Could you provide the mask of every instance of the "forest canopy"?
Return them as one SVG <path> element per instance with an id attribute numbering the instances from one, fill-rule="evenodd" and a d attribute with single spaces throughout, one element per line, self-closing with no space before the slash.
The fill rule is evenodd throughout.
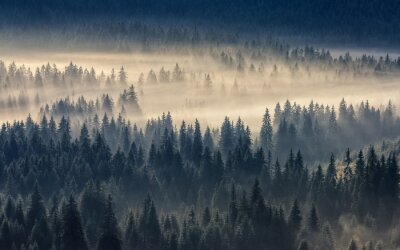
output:
<path id="1" fill-rule="evenodd" d="M 247 0 L 189 1 L 177 0 L 171 1 L 157 0 L 139 1 L 123 0 L 113 1 L 103 0 L 94 0 L 21 1 L 5 0 L 0 3 L 3 28 L 12 27 L 35 27 L 39 29 L 44 26 L 50 27 L 55 30 L 66 25 L 71 29 L 76 25 L 94 22 L 104 22 L 104 16 L 109 21 L 154 20 L 155 23 L 164 19 L 174 23 L 186 23 L 190 25 L 209 26 L 217 23 L 227 28 L 242 27 L 242 30 L 248 30 L 248 26 L 255 31 L 269 31 L 280 35 L 297 36 L 307 36 L 321 38 L 328 37 L 332 39 L 339 36 L 343 39 L 368 42 L 364 39 L 377 41 L 381 39 L 391 40 L 390 43 L 398 44 L 399 25 L 400 21 L 398 16 L 399 2 L 395 0 L 373 1 L 354 0 L 350 1 L 342 1 L 284 0 Z"/>

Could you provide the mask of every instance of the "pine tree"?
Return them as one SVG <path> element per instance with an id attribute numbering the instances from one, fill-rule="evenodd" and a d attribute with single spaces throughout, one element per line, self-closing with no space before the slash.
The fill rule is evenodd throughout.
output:
<path id="1" fill-rule="evenodd" d="M 39 221 L 43 218 L 46 218 L 46 209 L 43 203 L 41 194 L 39 192 L 38 184 L 36 183 L 34 187 L 33 193 L 31 194 L 30 199 L 30 203 L 28 207 L 27 213 L 26 220 L 27 231 L 30 232 L 37 221 Z"/>
<path id="2" fill-rule="evenodd" d="M 313 232 L 315 232 L 319 231 L 319 220 L 316 209 L 314 205 L 312 205 L 309 215 L 308 220 L 308 229 Z"/>
<path id="3" fill-rule="evenodd" d="M 302 217 L 301 218 L 301 213 L 299 208 L 297 198 L 293 203 L 290 213 L 290 214 L 288 222 L 292 229 L 293 229 L 296 231 L 298 231 L 300 229 L 301 225 Z"/>
<path id="4" fill-rule="evenodd" d="M 126 86 L 127 82 L 127 74 L 126 74 L 123 66 L 122 66 L 118 74 L 119 82 L 121 85 Z"/>
<path id="5" fill-rule="evenodd" d="M 256 178 L 252 188 L 251 199 L 251 204 L 252 208 L 256 208 L 255 207 L 260 200 L 263 200 L 262 191 L 260 187 L 259 186 L 259 182 Z"/>
<path id="6" fill-rule="evenodd" d="M 98 240 L 97 247 L 98 250 L 107 250 L 111 249 L 116 250 L 122 250 L 122 242 L 119 235 L 119 231 L 116 217 L 115 216 L 112 205 L 112 200 L 111 196 L 109 196 L 106 207 L 102 225 L 101 224 L 100 232 L 100 236 Z"/>
<path id="7" fill-rule="evenodd" d="M 203 151 L 203 144 L 202 137 L 200 129 L 200 124 L 196 118 L 195 124 L 195 128 L 193 137 L 192 154 L 192 159 L 194 163 L 198 166 L 200 164 Z"/>
<path id="8" fill-rule="evenodd" d="M 236 190 L 234 184 L 232 184 L 231 191 L 231 198 L 229 208 L 229 221 L 232 228 L 235 226 L 236 221 L 238 217 L 238 207 L 236 195 Z"/>
<path id="9" fill-rule="evenodd" d="M 89 244 L 94 245 L 97 243 L 98 237 L 98 231 L 101 225 L 102 220 L 105 212 L 106 204 L 106 198 L 100 187 L 92 181 L 89 181 L 86 185 L 81 194 L 80 201 L 80 212 L 82 220 L 82 226 L 84 227 L 86 236 Z"/>
<path id="10" fill-rule="evenodd" d="M 336 117 L 336 113 L 334 108 L 333 105 L 330 112 L 329 123 L 329 134 L 332 136 L 336 134 L 338 130 L 338 127 Z"/>
<path id="11" fill-rule="evenodd" d="M 387 167 L 384 172 L 383 180 L 382 185 L 382 195 L 387 207 L 388 212 L 393 211 L 395 207 L 399 204 L 398 199 L 400 191 L 399 189 L 399 185 L 400 179 L 398 163 L 397 162 L 396 157 L 393 152 L 389 157 L 387 165 Z"/>
<path id="12" fill-rule="evenodd" d="M 214 150 L 214 143 L 211 132 L 211 129 L 207 126 L 204 136 L 203 142 L 205 149 L 207 146 L 212 153 Z"/>
<path id="13" fill-rule="evenodd" d="M 272 151 L 272 140 L 273 132 L 270 115 L 268 110 L 267 108 L 263 118 L 262 125 L 260 133 L 260 138 L 261 146 L 263 147 L 264 151 L 265 152 Z"/>
<path id="14" fill-rule="evenodd" d="M 30 237 L 30 241 L 33 245 L 33 243 L 37 243 L 38 247 L 39 250 L 50 250 L 52 246 L 52 235 L 46 219 L 47 218 L 42 218 L 38 220 L 37 219 L 36 223 L 33 228 Z"/>
<path id="15" fill-rule="evenodd" d="M 60 217 L 59 219 L 59 215 L 58 208 L 54 213 L 53 215 L 51 227 L 53 235 L 53 245 L 56 249 L 60 249 L 61 243 L 61 235 L 62 231 Z"/>
<path id="16" fill-rule="evenodd" d="M 161 231 L 157 214 L 154 204 L 149 195 L 148 195 L 144 202 L 142 213 L 139 220 L 139 234 L 141 238 L 141 244 L 143 249 L 157 249 L 159 246 L 161 238 Z"/>
<path id="17" fill-rule="evenodd" d="M 20 199 L 17 203 L 15 215 L 16 221 L 19 225 L 24 227 L 26 223 L 25 221 L 25 217 L 24 212 L 22 206 L 22 202 Z"/>
<path id="18" fill-rule="evenodd" d="M 39 88 L 42 87 L 43 87 L 44 83 L 43 85 L 43 80 L 41 74 L 39 70 L 39 68 L 37 68 L 36 71 L 34 81 L 34 85 Z"/>
<path id="19" fill-rule="evenodd" d="M 350 164 L 352 163 L 352 160 L 350 156 L 350 151 L 349 147 L 346 151 L 344 162 L 346 165 L 343 171 L 344 173 L 344 179 L 347 184 L 352 178 L 353 176 L 352 168 L 351 170 Z"/>
<path id="20" fill-rule="evenodd" d="M 336 182 L 337 178 L 336 173 L 336 169 L 335 158 L 333 154 L 331 154 L 330 161 L 330 162 L 328 166 L 327 171 L 325 178 L 326 183 L 332 187 L 333 189 L 336 185 Z"/>
<path id="21" fill-rule="evenodd" d="M 225 117 L 225 119 L 221 127 L 221 132 L 220 136 L 219 145 L 221 152 L 225 158 L 228 154 L 228 152 L 233 150 L 234 144 L 234 134 L 233 127 L 228 117 Z"/>
<path id="22" fill-rule="evenodd" d="M 125 244 L 127 250 L 132 250 L 137 249 L 137 247 L 139 243 L 139 235 L 137 230 L 135 221 L 134 216 L 131 212 L 128 217 L 128 220 L 124 238 Z"/>
<path id="23" fill-rule="evenodd" d="M 356 163 L 355 173 L 356 177 L 359 181 L 363 180 L 365 172 L 365 163 L 363 153 L 360 149 Z"/>
<path id="24" fill-rule="evenodd" d="M 71 196 L 68 201 L 68 202 L 63 204 L 62 211 L 62 224 L 61 229 L 62 227 L 61 240 L 61 250 L 88 250 L 88 248 L 85 237 L 81 222 L 80 215 L 78 211 L 77 205 L 73 197 Z"/>
<path id="25" fill-rule="evenodd" d="M 352 239 L 348 247 L 348 250 L 358 250 L 358 247 L 354 239 Z"/>
<path id="26" fill-rule="evenodd" d="M 91 153 L 91 143 L 88 130 L 86 124 L 83 124 L 80 135 L 79 139 L 80 147 L 80 152 L 82 156 L 86 161 L 90 163 L 91 161 L 91 157 L 90 159 Z"/>

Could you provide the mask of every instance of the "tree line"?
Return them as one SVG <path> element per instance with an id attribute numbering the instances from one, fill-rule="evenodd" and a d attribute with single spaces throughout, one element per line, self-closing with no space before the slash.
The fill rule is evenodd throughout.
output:
<path id="1" fill-rule="evenodd" d="M 207 26 L 220 26 L 231 31 L 254 30 L 254 34 L 265 30 L 279 34 L 305 35 L 314 36 L 319 38 L 339 36 L 344 38 L 349 37 L 351 41 L 374 40 L 382 39 L 396 41 L 398 30 L 398 18 L 396 14 L 400 7 L 397 1 L 392 0 L 364 2 L 359 0 L 351 3 L 344 1 L 334 4 L 327 0 L 318 2 L 314 1 L 307 2 L 298 0 L 292 1 L 249 1 L 237 0 L 229 1 L 223 0 L 216 3 L 209 1 L 202 2 L 177 0 L 173 1 L 164 1 L 136 2 L 125 0 L 120 0 L 116 2 L 87 0 L 83 2 L 78 0 L 60 1 L 41 1 L 39 5 L 28 2 L 17 2 L 8 0 L 2 2 L 2 19 L 7 26 L 24 28 L 39 27 L 45 25 L 53 30 L 58 30 L 60 24 L 67 27 L 66 30 L 73 30 L 77 26 L 72 24 L 72 19 L 83 26 L 95 22 L 100 23 L 105 22 L 115 32 L 119 31 L 115 26 L 124 21 L 129 23 L 133 20 L 158 20 L 162 18 L 169 18 L 174 21 L 181 20 L 190 25 Z M 213 6 L 212 11 L 208 6 Z"/>

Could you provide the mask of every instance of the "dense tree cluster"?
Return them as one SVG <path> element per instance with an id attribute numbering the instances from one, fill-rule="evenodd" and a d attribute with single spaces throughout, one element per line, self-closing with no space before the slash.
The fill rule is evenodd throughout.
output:
<path id="1" fill-rule="evenodd" d="M 321 150 L 322 156 L 333 149 L 332 144 L 345 148 L 351 141 L 341 134 L 353 128 L 351 139 L 365 136 L 361 146 L 384 137 L 383 131 L 391 131 L 396 137 L 398 122 L 389 103 L 381 118 L 379 110 L 363 102 L 358 112 L 353 113 L 351 106 L 342 101 L 337 122 L 332 108 L 311 103 L 309 107 L 302 109 L 287 102 L 284 109 L 277 108 L 272 121 L 268 109 L 264 116 L 259 138 L 255 141 L 250 130 L 240 118 L 235 124 L 229 118 L 225 119 L 220 129 L 201 129 L 199 120 L 192 124 L 182 123 L 179 129 L 175 127 L 170 113 L 148 121 L 144 130 L 122 118 L 109 120 L 106 113 L 102 121 L 86 120 L 76 134 L 70 124 L 72 117 L 58 120 L 44 116 L 38 124 L 29 117 L 24 121 L 3 124 L 0 134 L 0 182 L 2 211 L 1 215 L 0 244 L 6 249 L 126 249 L 259 249 L 265 247 L 273 249 L 307 249 L 314 247 L 329 249 L 341 248 L 349 242 L 336 241 L 334 235 L 342 237 L 343 227 L 340 221 L 349 217 L 353 222 L 374 232 L 391 230 L 396 225 L 399 212 L 399 172 L 396 155 L 388 149 L 380 154 L 373 147 L 353 153 L 348 150 L 340 160 L 331 153 L 328 163 L 314 167 L 307 164 L 319 158 L 305 149 Z M 281 144 L 283 124 L 292 124 L 287 131 L 300 129 L 291 142 L 300 143 L 294 138 L 302 138 L 300 151 L 292 151 L 300 144 Z M 316 134 L 314 125 L 317 121 L 328 134 Z M 350 248 L 362 244 L 376 244 L 364 241 L 351 241 Z M 394 239 L 384 238 L 384 243 L 390 246 L 397 246 Z M 307 140 L 300 136 L 307 133 L 314 134 L 314 139 Z M 336 142 L 329 141 L 329 134 L 334 128 Z M 129 90 L 121 94 L 129 101 Z M 379 137 L 366 137 L 368 131 Z M 351 234 L 358 235 L 355 229 L 345 234 Z M 386 126 L 394 126 L 387 130 L 379 130 Z M 298 129 L 297 124 L 306 124 Z M 275 134 L 274 127 L 279 127 Z"/>
<path id="2" fill-rule="evenodd" d="M 378 109 L 370 105 L 368 102 L 361 102 L 358 106 L 348 105 L 343 98 L 336 110 L 334 106 L 326 106 L 311 102 L 308 107 L 298 105 L 295 103 L 291 104 L 290 101 L 286 101 L 282 108 L 279 103 L 275 106 L 274 121 L 273 126 L 270 121 L 264 122 L 263 130 L 270 131 L 272 127 L 276 128 L 276 133 L 274 134 L 277 152 L 281 152 L 288 148 L 301 149 L 307 159 L 317 158 L 320 156 L 329 157 L 329 152 L 335 152 L 346 147 L 357 148 L 367 145 L 375 141 L 386 138 L 396 137 L 400 130 L 400 121 L 394 113 L 394 108 L 390 101 L 388 105 L 382 109 Z M 271 132 L 262 132 L 261 142 L 265 144 L 271 141 Z"/>
<path id="3" fill-rule="evenodd" d="M 41 107 L 39 114 L 46 120 L 45 116 L 57 118 L 66 117 L 72 117 L 81 119 L 90 124 L 95 123 L 100 123 L 98 115 L 99 114 L 107 115 L 111 117 L 115 114 L 125 117 L 127 114 L 138 117 L 141 115 L 141 109 L 138 102 L 138 98 L 133 84 L 129 88 L 124 90 L 120 95 L 117 104 L 109 94 L 104 94 L 94 100 L 88 100 L 83 96 L 79 97 L 76 102 L 71 100 L 69 97 L 57 101 L 51 105 L 47 104 Z"/>
<path id="4" fill-rule="evenodd" d="M 368 55 L 364 54 L 359 57 L 354 57 L 348 52 L 342 55 L 335 57 L 332 56 L 330 51 L 325 49 L 318 49 L 311 46 L 299 47 L 292 47 L 285 43 L 276 41 L 271 38 L 266 40 L 254 40 L 246 41 L 242 44 L 234 49 L 230 48 L 213 48 L 208 52 L 212 58 L 226 67 L 230 69 L 235 69 L 240 73 L 246 73 L 252 75 L 262 75 L 267 74 L 274 77 L 288 73 L 294 77 L 306 76 L 310 77 L 317 72 L 333 72 L 336 78 L 340 78 L 374 76 L 382 76 L 398 72 L 400 68 L 400 59 L 391 58 L 389 55 L 377 57 L 373 55 Z M 271 70 L 266 67 L 268 63 L 275 63 Z M 285 71 L 278 70 L 283 67 Z"/>
<path id="5" fill-rule="evenodd" d="M 269 1 L 250 1 L 238 0 L 226 1 L 222 0 L 215 2 L 207 0 L 202 2 L 177 0 L 171 1 L 163 1 L 155 0 L 148 2 L 121 0 L 114 2 L 105 0 L 101 1 L 86 0 L 82 2 L 78 0 L 59 1 L 23 2 L 7 0 L 1 2 L 2 20 L 13 27 L 30 27 L 45 24 L 51 26 L 61 23 L 70 28 L 72 20 L 76 20 L 84 25 L 91 22 L 105 19 L 113 21 L 107 26 L 116 31 L 125 27 L 117 24 L 122 20 L 151 19 L 166 18 L 183 21 L 187 23 L 212 24 L 216 23 L 226 29 L 250 27 L 256 31 L 268 29 L 272 32 L 290 32 L 295 35 L 299 33 L 312 35 L 317 32 L 325 36 L 334 35 L 343 37 L 360 38 L 381 38 L 398 40 L 398 18 L 397 13 L 400 7 L 396 0 L 374 1 L 343 1 L 333 4 L 329 0 L 319 1 L 302 1 L 298 0 L 286 1 L 273 0 Z M 131 30 L 127 29 L 122 31 L 128 32 Z"/>
<path id="6" fill-rule="evenodd" d="M 122 66 L 117 76 L 113 68 L 109 76 L 107 76 L 102 72 L 98 75 L 94 68 L 88 69 L 72 63 L 66 66 L 64 70 L 58 69 L 57 65 L 49 63 L 33 70 L 25 65 L 17 66 L 15 62 L 13 62 L 7 66 L 3 61 L 0 61 L 0 86 L 5 89 L 14 88 L 18 88 L 23 89 L 29 87 L 34 87 L 38 90 L 44 87 L 56 86 L 60 86 L 68 88 L 85 85 L 91 87 L 97 87 L 101 84 L 114 85 L 120 84 L 123 88 L 127 86 L 127 74 Z"/>
<path id="7" fill-rule="evenodd" d="M 400 59 L 393 58 L 388 55 L 379 57 L 365 54 L 359 57 L 353 57 L 348 53 L 333 58 L 329 50 L 320 50 L 310 46 L 300 47 L 291 47 L 287 44 L 271 39 L 263 40 L 257 39 L 235 44 L 233 48 L 226 46 L 210 45 L 211 48 L 193 47 L 183 51 L 184 54 L 190 53 L 197 58 L 204 60 L 204 54 L 207 54 L 222 66 L 242 74 L 245 73 L 250 76 L 259 75 L 263 79 L 288 73 L 292 76 L 298 76 L 310 77 L 319 73 L 332 73 L 336 78 L 361 77 L 392 75 L 400 71 Z M 23 102 L 27 88 L 34 87 L 37 91 L 45 87 L 63 87 L 67 89 L 71 89 L 83 86 L 90 89 L 101 87 L 128 87 L 128 76 L 123 66 L 117 73 L 113 68 L 108 76 L 103 71 L 98 74 L 94 68 L 87 69 L 72 63 L 66 66 L 64 70 L 58 68 L 57 65 L 48 63 L 39 67 L 32 69 L 24 65 L 17 66 L 14 61 L 8 65 L 0 60 L 0 88 L 5 89 L 16 89 L 21 90 L 19 99 Z M 195 81 L 199 80 L 197 74 L 201 75 L 201 80 L 210 83 L 212 79 L 209 72 L 204 76 L 203 72 L 186 71 L 177 63 L 171 70 L 163 67 L 158 71 L 151 69 L 147 72 L 143 72 L 138 76 L 137 85 L 146 84 Z"/>

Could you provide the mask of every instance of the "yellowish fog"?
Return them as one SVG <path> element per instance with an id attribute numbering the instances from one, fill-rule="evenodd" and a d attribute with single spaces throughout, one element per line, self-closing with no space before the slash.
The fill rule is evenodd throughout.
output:
<path id="1" fill-rule="evenodd" d="M 131 117 L 132 120 L 141 123 L 148 118 L 160 116 L 163 112 L 171 112 L 175 122 L 180 123 L 182 119 L 192 122 L 196 117 L 203 123 L 215 128 L 221 124 L 226 115 L 235 120 L 240 116 L 252 129 L 257 130 L 261 124 L 261 119 L 266 108 L 273 110 L 277 102 L 283 103 L 288 99 L 292 102 L 307 106 L 311 100 L 318 103 L 338 106 L 339 102 L 343 97 L 349 103 L 358 103 L 366 99 L 375 106 L 386 105 L 390 99 L 397 105 L 399 94 L 399 77 L 355 77 L 348 75 L 337 77 L 334 72 L 311 69 L 309 73 L 302 69 L 295 75 L 291 74 L 288 67 L 278 61 L 257 62 L 256 67 L 263 62 L 265 68 L 264 73 L 260 74 L 250 74 L 246 68 L 244 74 L 239 74 L 236 69 L 229 69 L 207 55 L 191 55 L 167 53 L 157 53 L 147 54 L 136 52 L 126 54 L 81 52 L 69 53 L 46 52 L 42 51 L 17 53 L 0 50 L 2 60 L 8 65 L 14 61 L 18 66 L 24 65 L 34 72 L 36 68 L 48 63 L 57 65 L 58 69 L 63 70 L 70 62 L 89 69 L 93 67 L 98 75 L 102 71 L 108 76 L 114 67 L 116 74 L 123 65 L 128 75 L 128 82 L 134 84 L 139 98 L 139 103 L 144 113 L 144 120 L 137 117 Z M 116 86 L 111 89 L 104 86 L 94 88 L 56 89 L 47 88 L 39 91 L 45 98 L 41 101 L 49 103 L 69 95 L 74 99 L 82 95 L 89 98 L 95 98 L 104 93 L 110 93 L 115 103 L 124 86 Z M 176 64 L 185 71 L 185 82 L 179 82 L 150 84 L 146 83 L 147 74 L 150 70 L 154 70 L 157 76 L 162 67 L 172 73 Z M 2 111 L 0 115 L 1 121 L 20 119 L 24 119 L 28 113 L 36 116 L 39 107 L 31 106 L 29 110 L 14 112 Z M 206 74 L 209 74 L 212 82 L 211 87 L 206 89 L 204 81 Z M 138 80 L 140 73 L 144 74 L 145 83 L 139 87 Z M 276 76 L 271 75 L 275 63 L 279 72 Z M 2 92 L 1 97 L 6 98 L 9 93 Z M 33 96 L 36 90 L 29 89 Z"/>

